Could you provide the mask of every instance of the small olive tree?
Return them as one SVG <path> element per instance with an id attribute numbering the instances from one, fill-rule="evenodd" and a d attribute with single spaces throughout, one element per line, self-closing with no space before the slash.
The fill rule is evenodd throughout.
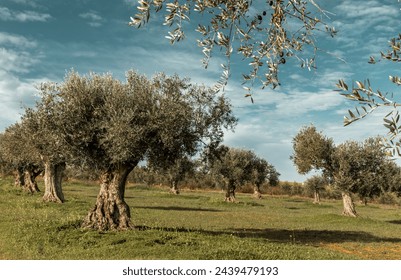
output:
<path id="1" fill-rule="evenodd" d="M 226 190 L 225 201 L 231 202 L 235 202 L 235 192 L 237 188 L 247 182 L 255 184 L 255 190 L 259 193 L 258 198 L 260 195 L 260 186 L 267 180 L 271 180 L 271 184 L 275 184 L 278 180 L 279 173 L 267 161 L 256 156 L 254 152 L 248 150 L 236 148 L 232 148 L 222 145 L 216 149 L 217 152 L 209 158 L 210 169 L 211 173 L 215 174 L 223 179 Z"/>
<path id="2" fill-rule="evenodd" d="M 324 173 L 326 177 L 331 177 L 332 167 L 332 162 L 331 155 L 334 150 L 334 143 L 332 139 L 325 136 L 320 132 L 318 132 L 315 126 L 311 125 L 302 128 L 292 140 L 293 146 L 293 155 L 290 157 L 300 174 L 306 174 L 313 170 L 320 171 Z"/>
<path id="3" fill-rule="evenodd" d="M 22 188 L 30 193 L 40 192 L 35 178 L 44 170 L 39 155 L 33 147 L 32 143 L 28 137 L 25 124 L 21 123 L 15 123 L 7 128 L 0 136 L 0 151 L 2 159 L 13 169 L 15 170 L 15 185 Z"/>
<path id="4" fill-rule="evenodd" d="M 250 180 L 254 186 L 254 198 L 262 198 L 261 187 L 264 183 L 269 183 L 270 186 L 275 186 L 279 183 L 279 179 L 280 173 L 276 170 L 274 166 L 264 159 L 257 157 L 255 154 L 252 163 L 252 167 L 251 176 Z"/>
<path id="5" fill-rule="evenodd" d="M 306 190 L 313 192 L 314 198 L 313 204 L 320 204 L 321 200 L 320 199 L 320 193 L 325 187 L 327 183 L 327 181 L 325 177 L 320 175 L 314 175 L 306 180 L 304 183 L 304 188 L 305 186 Z"/>
<path id="6" fill-rule="evenodd" d="M 178 195 L 180 192 L 178 185 L 181 181 L 185 179 L 185 177 L 191 174 L 194 174 L 195 163 L 190 159 L 186 156 L 177 159 L 174 163 L 170 164 L 167 166 L 161 167 L 159 168 L 160 172 L 164 174 L 165 178 L 166 177 L 170 187 L 170 193 Z"/>
<path id="7" fill-rule="evenodd" d="M 225 197 L 225 201 L 231 202 L 235 202 L 235 192 L 236 188 L 243 184 L 250 179 L 251 173 L 251 166 L 253 157 L 253 153 L 251 151 L 243 150 L 244 149 L 229 148 L 223 156 L 217 161 L 213 163 L 213 168 L 215 168 L 218 173 L 221 174 L 224 179 L 226 191 Z"/>

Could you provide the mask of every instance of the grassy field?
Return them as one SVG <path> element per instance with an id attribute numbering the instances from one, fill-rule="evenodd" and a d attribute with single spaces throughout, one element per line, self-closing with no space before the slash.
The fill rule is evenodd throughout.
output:
<path id="1" fill-rule="evenodd" d="M 349 218 L 341 215 L 342 207 L 341 201 L 325 201 L 320 205 L 313 205 L 308 198 L 267 196 L 261 200 L 255 200 L 249 195 L 239 193 L 237 203 L 223 203 L 223 194 L 219 192 L 184 191 L 178 196 L 168 194 L 166 189 L 127 185 L 126 200 L 131 208 L 132 220 L 137 228 L 133 230 L 121 232 L 99 232 L 80 229 L 80 223 L 94 203 L 99 189 L 96 184 L 69 182 L 64 183 L 64 193 L 67 200 L 64 204 L 42 203 L 40 194 L 30 195 L 14 188 L 11 179 L 0 177 L 0 259 L 192 259 L 283 259 L 287 260 L 300 259 L 401 259 L 401 210 L 396 207 L 380 205 L 357 206 L 359 218 Z"/>

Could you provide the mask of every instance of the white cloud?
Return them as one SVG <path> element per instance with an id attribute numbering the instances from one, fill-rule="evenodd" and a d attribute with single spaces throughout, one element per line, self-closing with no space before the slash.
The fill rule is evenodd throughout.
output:
<path id="1" fill-rule="evenodd" d="M 37 0 L 8 0 L 15 3 L 29 6 L 33 7 L 37 7 L 37 3 L 35 1 Z"/>
<path id="2" fill-rule="evenodd" d="M 30 54 L 24 51 L 16 51 L 11 49 L 1 48 L 0 46 L 0 69 L 11 72 L 26 73 L 30 70 L 27 69 L 38 60 L 31 57 Z"/>
<path id="3" fill-rule="evenodd" d="M 23 107 L 34 105 L 36 91 L 35 84 L 40 80 L 29 80 L 21 78 L 21 74 L 30 72 L 34 64 L 38 63 L 38 59 L 33 57 L 28 50 L 36 47 L 37 43 L 33 40 L 29 40 L 25 37 L 18 35 L 0 32 L 0 112 L 2 112 L 0 116 L 0 127 L 3 128 L 15 122 L 19 119 L 19 115 L 23 112 Z"/>
<path id="4" fill-rule="evenodd" d="M 0 46 L 11 45 L 14 47 L 27 48 L 33 48 L 37 46 L 37 45 L 36 41 L 30 40 L 25 37 L 19 35 L 11 34 L 4 32 L 0 32 Z"/>
<path id="5" fill-rule="evenodd" d="M 24 107 L 33 105 L 35 100 L 35 96 L 37 92 L 34 85 L 37 83 L 34 81 L 24 81 L 9 72 L 0 69 L 0 111 L 2 112 L 0 116 L 0 123 L 1 127 L 5 127 L 17 121 L 22 112 Z"/>
<path id="6" fill-rule="evenodd" d="M 386 42 L 385 37 L 393 36 L 399 25 L 399 18 L 400 14 L 399 7 L 396 3 L 398 1 L 387 1 L 387 3 L 382 3 L 385 1 L 366 1 L 357 0 L 353 1 L 341 1 L 334 9 L 336 16 L 333 23 L 339 31 L 338 35 L 334 40 L 338 43 L 338 47 L 347 52 L 348 56 L 352 53 L 353 57 L 360 56 L 369 57 L 373 53 L 379 51 L 383 44 L 382 42 Z"/>
<path id="7" fill-rule="evenodd" d="M 40 13 L 33 11 L 25 11 L 21 12 L 17 11 L 13 11 L 9 9 L 6 7 L 0 7 L 0 20 L 5 21 L 9 21 L 30 22 L 37 21 L 41 22 L 45 22 L 52 18 L 49 14 Z"/>
<path id="8" fill-rule="evenodd" d="M 97 52 L 88 50 L 76 50 L 78 51 L 73 51 L 71 55 L 74 57 L 78 57 L 82 58 L 80 57 L 92 58 L 97 56 L 98 54 Z"/>
<path id="9" fill-rule="evenodd" d="M 314 92 L 294 91 L 287 95 L 282 95 L 282 99 L 276 106 L 279 114 L 289 115 L 294 116 L 301 115 L 307 113 L 311 111 L 325 111 L 330 110 L 338 106 L 344 102 L 344 98 L 339 95 L 332 90 L 320 90 L 322 91 Z"/>
<path id="10" fill-rule="evenodd" d="M 382 5 L 384 4 L 377 1 L 343 1 L 341 4 L 336 6 L 336 8 L 341 14 L 341 15 L 352 19 L 363 18 L 367 20 L 372 20 L 372 18 L 380 18 L 381 20 L 385 20 L 394 16 L 399 15 L 399 11 L 392 6 L 388 5 Z"/>
<path id="11" fill-rule="evenodd" d="M 80 14 L 80 17 L 85 19 L 89 19 L 93 21 L 101 21 L 102 19 L 101 15 L 100 17 L 96 12 L 87 12 L 89 13 L 84 13 Z"/>
<path id="12" fill-rule="evenodd" d="M 93 27 L 99 27 L 103 24 L 102 23 L 104 20 L 98 13 L 94 11 L 90 11 L 90 12 L 80 14 L 79 16 L 84 19 L 85 19 L 89 20 L 88 24 Z"/>

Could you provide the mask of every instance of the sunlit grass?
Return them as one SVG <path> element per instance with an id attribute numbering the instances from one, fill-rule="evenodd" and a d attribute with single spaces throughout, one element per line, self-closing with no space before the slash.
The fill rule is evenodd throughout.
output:
<path id="1" fill-rule="evenodd" d="M 315 205 L 307 198 L 280 196 L 266 196 L 261 200 L 255 200 L 250 195 L 242 194 L 237 195 L 237 203 L 224 203 L 222 192 L 184 191 L 178 196 L 169 194 L 167 189 L 128 185 L 126 192 L 126 200 L 131 208 L 132 221 L 137 226 L 135 230 L 102 233 L 80 229 L 80 223 L 95 202 L 99 187 L 94 183 L 64 182 L 64 191 L 66 200 L 64 204 L 45 203 L 41 202 L 41 194 L 30 195 L 14 188 L 11 179 L 3 178 L 0 182 L 0 258 L 5 259 L 401 259 L 401 213 L 397 207 L 377 205 L 357 206 L 358 218 L 349 218 L 341 215 L 342 208 L 341 201 L 325 201 L 320 205 Z"/>

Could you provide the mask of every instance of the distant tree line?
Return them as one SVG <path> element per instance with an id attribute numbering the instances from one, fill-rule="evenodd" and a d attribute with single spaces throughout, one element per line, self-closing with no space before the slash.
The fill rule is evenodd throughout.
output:
<path id="1" fill-rule="evenodd" d="M 179 194 L 179 184 L 189 186 L 193 188 L 225 189 L 225 200 L 231 202 L 235 201 L 235 191 L 246 186 L 251 186 L 253 194 L 257 198 L 262 198 L 262 188 L 268 186 L 278 186 L 280 173 L 269 163 L 264 159 L 259 157 L 253 152 L 249 150 L 236 148 L 220 145 L 212 154 L 207 152 L 203 156 L 191 160 L 187 158 L 179 160 L 173 165 L 166 169 L 155 168 L 150 165 L 136 167 L 131 175 L 131 180 L 148 185 L 166 185 L 170 186 L 170 192 L 174 194 Z"/>

